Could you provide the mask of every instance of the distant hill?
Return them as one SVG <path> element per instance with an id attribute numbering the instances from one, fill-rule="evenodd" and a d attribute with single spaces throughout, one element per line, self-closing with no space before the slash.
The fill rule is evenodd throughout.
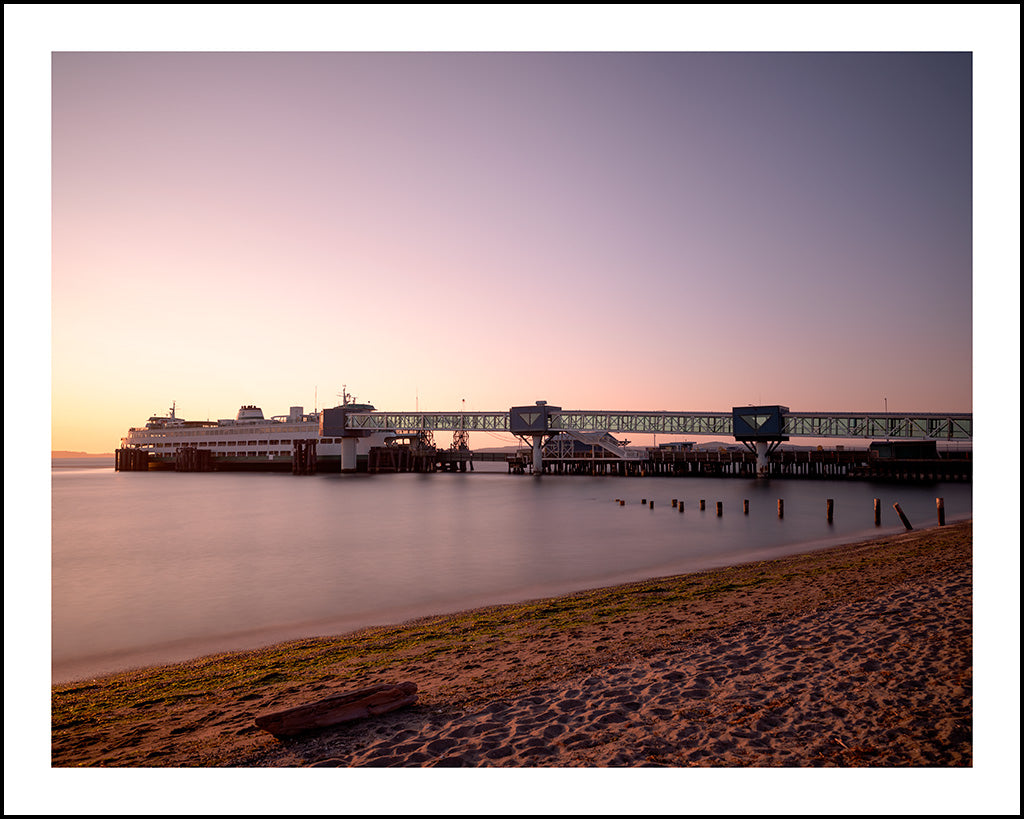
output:
<path id="1" fill-rule="evenodd" d="M 96 458 L 113 457 L 113 453 L 89 453 L 77 451 L 51 451 L 51 458 Z"/>

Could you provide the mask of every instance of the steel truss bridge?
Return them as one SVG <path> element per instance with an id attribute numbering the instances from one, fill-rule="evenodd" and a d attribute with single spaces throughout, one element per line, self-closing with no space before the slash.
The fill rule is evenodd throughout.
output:
<path id="1" fill-rule="evenodd" d="M 779 437 L 912 439 L 944 441 L 969 441 L 973 437 L 973 413 L 867 413 L 845 412 L 787 412 L 781 412 L 781 426 L 774 430 Z M 694 436 L 737 436 L 733 417 L 746 409 L 741 407 L 729 412 L 659 412 L 567 410 L 548 408 L 546 429 L 548 433 L 571 432 L 643 433 Z M 345 428 L 351 431 L 481 431 L 513 433 L 510 422 L 512 411 L 484 412 L 347 412 Z"/>

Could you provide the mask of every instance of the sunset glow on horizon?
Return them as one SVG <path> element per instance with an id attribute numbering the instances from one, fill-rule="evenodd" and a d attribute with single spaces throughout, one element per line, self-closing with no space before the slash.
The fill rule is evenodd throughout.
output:
<path id="1" fill-rule="evenodd" d="M 195 420 L 233 417 L 241 403 L 257 403 L 268 416 L 338 404 L 342 387 L 385 410 L 497 410 L 542 399 L 566 408 L 726 411 L 735 405 L 782 403 L 797 411 L 972 411 L 972 57 L 965 53 L 57 53 L 53 55 L 52 449 L 110 452 L 127 430 L 176 403 L 180 416 Z"/>

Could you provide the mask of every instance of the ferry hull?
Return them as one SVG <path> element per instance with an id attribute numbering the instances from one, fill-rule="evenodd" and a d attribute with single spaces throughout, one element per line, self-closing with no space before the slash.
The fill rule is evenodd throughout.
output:
<path id="1" fill-rule="evenodd" d="M 280 457 L 271 458 L 258 456 L 241 458 L 221 457 L 213 457 L 210 462 L 210 471 L 223 472 L 268 472 L 289 473 L 293 471 L 293 464 L 291 459 Z M 316 459 L 317 474 L 341 473 L 341 455 L 318 455 Z M 147 471 L 191 471 L 180 469 L 173 459 L 162 459 L 157 458 L 149 460 Z M 359 455 L 356 472 L 368 472 L 368 457 Z"/>

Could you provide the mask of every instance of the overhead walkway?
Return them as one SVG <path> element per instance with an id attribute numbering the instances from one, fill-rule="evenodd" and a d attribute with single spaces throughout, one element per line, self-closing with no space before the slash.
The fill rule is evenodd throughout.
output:
<path id="1" fill-rule="evenodd" d="M 339 408 L 343 418 L 341 435 L 344 439 L 382 430 L 402 432 L 431 431 L 470 432 L 474 431 L 507 432 L 532 441 L 534 472 L 541 473 L 543 459 L 542 444 L 556 434 L 583 435 L 589 433 L 640 433 L 689 436 L 732 436 L 757 454 L 758 474 L 767 474 L 770 456 L 782 441 L 795 437 L 824 438 L 875 438 L 947 441 L 970 441 L 973 434 L 973 413 L 926 413 L 794 412 L 781 405 L 735 407 L 729 412 L 567 410 L 539 401 L 532 405 L 513 407 L 506 412 L 392 413 Z"/>
<path id="2" fill-rule="evenodd" d="M 844 412 L 784 412 L 779 433 L 791 437 L 837 438 L 882 438 L 948 440 L 967 441 L 973 438 L 972 413 L 866 413 Z M 641 433 L 696 436 L 734 436 L 733 412 L 672 412 L 581 410 L 558 410 L 550 414 L 547 432 L 578 432 Z M 350 430 L 415 432 L 421 430 L 510 432 L 510 411 L 482 412 L 374 412 L 348 412 L 346 428 Z"/>

